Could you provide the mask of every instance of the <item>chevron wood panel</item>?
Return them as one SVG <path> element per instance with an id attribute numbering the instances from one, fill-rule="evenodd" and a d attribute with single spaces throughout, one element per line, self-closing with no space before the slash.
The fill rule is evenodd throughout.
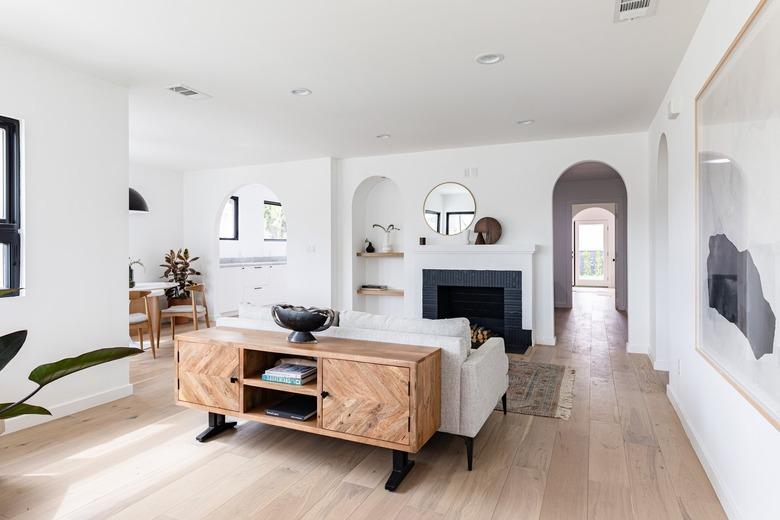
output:
<path id="1" fill-rule="evenodd" d="M 239 411 L 239 397 L 240 385 L 236 382 L 231 382 L 230 378 L 239 378 L 239 352 L 237 348 L 219 345 L 179 342 L 177 346 L 179 387 L 178 392 L 178 400 L 230 410 Z"/>
<path id="2" fill-rule="evenodd" d="M 328 397 L 322 400 L 322 428 L 354 435 L 404 444 L 410 443 L 410 368 L 332 359 L 323 359 L 323 391 L 328 392 Z"/>

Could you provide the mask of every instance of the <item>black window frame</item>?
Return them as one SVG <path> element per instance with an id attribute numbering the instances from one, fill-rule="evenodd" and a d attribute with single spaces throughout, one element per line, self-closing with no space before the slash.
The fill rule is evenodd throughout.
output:
<path id="1" fill-rule="evenodd" d="M 470 215 L 474 216 L 476 211 L 455 211 L 453 212 L 446 212 L 445 227 L 445 234 L 447 235 L 451 234 L 449 233 L 450 215 Z"/>
<path id="2" fill-rule="evenodd" d="M 265 238 L 265 235 L 264 237 L 264 241 L 269 242 L 286 242 L 289 240 L 286 238 Z M 274 201 L 264 200 L 264 206 L 266 205 L 270 205 L 274 206 L 283 207 L 284 206 L 280 203 L 282 202 Z M 264 226 L 265 224 L 265 219 L 264 221 Z"/>
<path id="3" fill-rule="evenodd" d="M 428 214 L 436 215 L 436 227 L 435 231 L 438 233 L 441 233 L 441 212 L 432 210 L 427 210 L 427 209 L 423 211 L 425 212 L 423 213 Z"/>
<path id="4" fill-rule="evenodd" d="M 0 128 L 4 129 L 6 136 L 5 143 L 6 170 L 1 174 L 5 175 L 6 188 L 6 198 L 5 202 L 7 211 L 5 218 L 0 218 L 0 245 L 7 244 L 9 248 L 9 265 L 1 266 L 9 283 L 9 288 L 20 289 L 21 279 L 21 239 L 20 235 L 21 223 L 21 167 L 20 124 L 18 120 L 0 115 Z M 18 293 L 12 293 L 5 296 L 18 296 Z"/>
<path id="5" fill-rule="evenodd" d="M 220 236 L 218 240 L 228 240 L 235 241 L 239 240 L 239 200 L 238 196 L 231 196 L 230 198 L 233 202 L 233 211 L 234 229 L 234 233 L 233 237 L 224 237 Z"/>

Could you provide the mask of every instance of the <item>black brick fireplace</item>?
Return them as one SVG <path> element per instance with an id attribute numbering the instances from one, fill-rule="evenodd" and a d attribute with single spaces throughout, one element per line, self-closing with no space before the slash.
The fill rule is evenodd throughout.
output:
<path id="1" fill-rule="evenodd" d="M 507 352 L 522 353 L 531 345 L 531 331 L 522 328 L 522 273 L 518 271 L 468 270 L 439 270 L 423 269 L 422 307 L 424 318 L 435 319 L 465 317 L 473 324 L 480 325 L 492 330 L 494 334 L 504 338 Z"/>

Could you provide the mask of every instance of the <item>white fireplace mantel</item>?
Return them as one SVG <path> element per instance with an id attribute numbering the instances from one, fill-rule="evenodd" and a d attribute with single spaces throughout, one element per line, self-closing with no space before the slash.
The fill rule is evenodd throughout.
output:
<path id="1" fill-rule="evenodd" d="M 455 253 L 462 254 L 534 254 L 536 251 L 536 245 L 532 244 L 528 245 L 499 245 L 497 244 L 489 245 L 446 244 L 448 245 L 432 245 L 420 246 L 413 251 L 418 254 L 436 254 L 434 253 L 447 254 Z"/>

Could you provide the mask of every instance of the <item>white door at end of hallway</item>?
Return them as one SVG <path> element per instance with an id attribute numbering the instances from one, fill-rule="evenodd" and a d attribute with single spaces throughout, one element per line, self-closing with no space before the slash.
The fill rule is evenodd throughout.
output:
<path id="1" fill-rule="evenodd" d="M 575 251 L 574 258 L 575 286 L 606 287 L 610 286 L 608 262 L 613 261 L 608 246 L 608 220 L 582 220 L 575 222 L 574 230 L 575 234 Z"/>

